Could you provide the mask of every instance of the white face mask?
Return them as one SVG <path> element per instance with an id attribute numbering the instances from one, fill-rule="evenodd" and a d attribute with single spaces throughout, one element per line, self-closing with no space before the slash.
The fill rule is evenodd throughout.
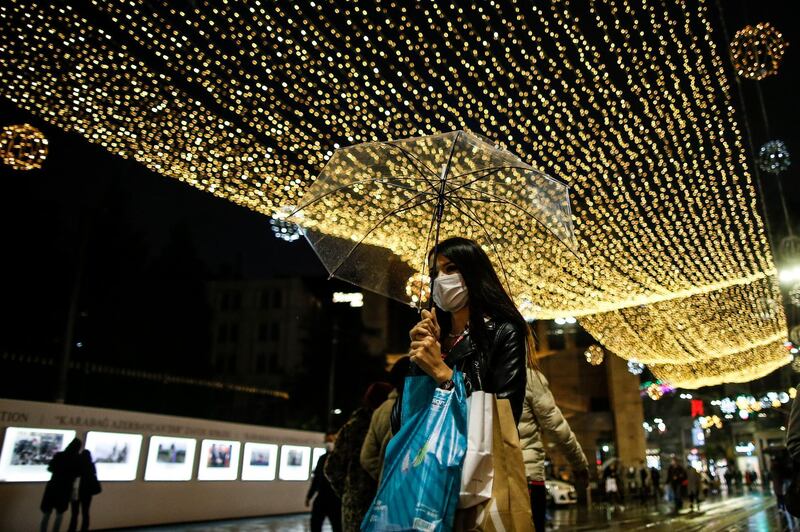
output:
<path id="1" fill-rule="evenodd" d="M 450 274 L 440 274 L 435 278 L 433 288 L 433 300 L 438 307 L 448 312 L 455 312 L 463 308 L 468 303 L 468 292 L 460 273 L 454 273 Z"/>

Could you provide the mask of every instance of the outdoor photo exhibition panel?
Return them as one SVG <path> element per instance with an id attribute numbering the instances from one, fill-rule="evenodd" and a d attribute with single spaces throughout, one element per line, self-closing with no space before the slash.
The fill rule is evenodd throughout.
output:
<path id="1" fill-rule="evenodd" d="M 241 479 L 244 481 L 271 481 L 275 479 L 277 466 L 278 450 L 278 445 L 273 444 L 251 443 L 245 443 Z"/>
<path id="2" fill-rule="evenodd" d="M 280 455 L 280 465 L 279 476 L 280 480 L 300 481 L 308 480 L 311 457 L 311 448 L 303 446 L 282 445 Z"/>
<path id="3" fill-rule="evenodd" d="M 312 463 L 311 468 L 312 474 L 315 469 L 320 458 L 320 457 L 327 453 L 327 449 L 325 448 L 314 447 L 312 455 Z"/>
<path id="4" fill-rule="evenodd" d="M 139 434 L 116 433 L 89 431 L 86 437 L 85 448 L 91 452 L 97 470 L 98 480 L 103 481 L 131 481 L 136 479 L 140 453 L 143 437 Z"/>
<path id="5" fill-rule="evenodd" d="M 238 468 L 240 449 L 240 443 L 235 441 L 215 440 L 206 439 L 202 441 L 199 459 L 198 480 L 236 480 L 238 475 Z"/>
<path id="6" fill-rule="evenodd" d="M 7 427 L 2 449 L 0 453 L 0 482 L 36 482 L 49 481 L 51 474 L 46 468 L 55 454 L 65 449 L 70 442 L 75 438 L 76 432 L 71 430 Z"/>
<path id="7" fill-rule="evenodd" d="M 196 439 L 162 436 L 151 436 L 150 441 L 144 481 L 188 481 L 192 479 L 193 468 L 196 443 Z"/>

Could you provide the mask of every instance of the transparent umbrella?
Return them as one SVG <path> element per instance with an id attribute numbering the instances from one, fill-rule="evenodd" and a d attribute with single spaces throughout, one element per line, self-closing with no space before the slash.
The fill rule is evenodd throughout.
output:
<path id="1" fill-rule="evenodd" d="M 489 255 L 513 295 L 524 293 L 525 286 L 559 270 L 566 254 L 576 250 L 568 187 L 563 183 L 535 169 L 515 156 L 465 130 L 395 141 L 363 143 L 337 150 L 288 219 L 298 224 L 330 275 L 421 309 L 430 295 L 430 280 L 427 275 L 429 251 L 445 238 L 458 235 L 477 241 Z"/>

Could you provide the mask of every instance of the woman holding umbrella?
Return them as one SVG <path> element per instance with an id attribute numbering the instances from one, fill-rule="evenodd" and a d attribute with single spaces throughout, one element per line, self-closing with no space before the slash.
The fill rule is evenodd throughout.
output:
<path id="1" fill-rule="evenodd" d="M 453 386 L 453 370 L 462 371 L 467 392 L 484 391 L 495 394 L 498 399 L 509 399 L 515 422 L 519 422 L 526 390 L 526 361 L 532 353 L 528 340 L 530 336 L 527 323 L 505 290 L 487 255 L 481 247 L 472 240 L 456 237 L 439 243 L 431 259 L 432 295 L 435 305 L 432 311 L 423 310 L 421 321 L 411 329 L 411 361 L 422 371 L 435 379 L 441 388 L 448 389 Z M 393 415 L 393 427 L 400 428 L 400 408 L 396 406 Z"/>

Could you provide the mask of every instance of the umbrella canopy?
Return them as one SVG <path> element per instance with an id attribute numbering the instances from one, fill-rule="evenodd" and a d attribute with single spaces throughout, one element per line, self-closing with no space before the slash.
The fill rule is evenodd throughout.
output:
<path id="1" fill-rule="evenodd" d="M 535 169 L 515 156 L 468 132 L 454 132 L 395 141 L 364 143 L 337 150 L 302 199 L 302 203 L 289 218 L 303 227 L 307 239 L 331 275 L 391 298 L 420 308 L 429 297 L 427 254 L 438 242 L 447 237 L 460 236 L 475 240 L 484 248 L 513 294 L 519 294 L 537 278 L 536 264 L 549 263 L 548 272 L 553 273 L 552 261 L 564 262 L 564 255 L 576 249 L 568 191 L 565 184 Z M 528 256 L 531 270 L 507 270 L 506 257 L 515 254 L 515 265 Z"/>

